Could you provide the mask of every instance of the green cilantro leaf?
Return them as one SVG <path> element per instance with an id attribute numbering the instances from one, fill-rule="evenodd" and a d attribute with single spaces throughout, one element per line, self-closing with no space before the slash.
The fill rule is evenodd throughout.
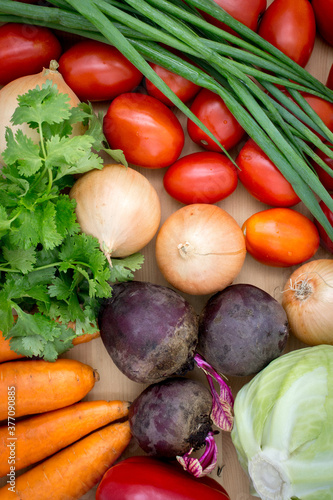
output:
<path id="1" fill-rule="evenodd" d="M 47 157 L 45 162 L 46 168 L 58 167 L 58 173 L 55 178 L 56 181 L 61 177 L 70 174 L 82 173 L 95 168 L 100 170 L 103 166 L 103 161 L 101 157 L 91 151 L 93 142 L 93 138 L 87 135 L 77 136 L 69 138 L 61 138 L 57 136 L 52 137 L 47 143 Z"/>
<path id="2" fill-rule="evenodd" d="M 27 249 L 31 247 L 36 247 L 39 242 L 39 220 L 37 214 L 28 210 L 29 209 L 22 208 L 19 216 L 12 225 L 12 230 L 9 238 L 12 246 L 16 246 L 23 249 Z"/>
<path id="3" fill-rule="evenodd" d="M 112 150 L 108 148 L 102 150 L 109 155 L 115 162 L 120 163 L 127 167 L 128 165 L 124 154 L 122 150 Z"/>
<path id="4" fill-rule="evenodd" d="M 5 291 L 1 290 L 0 293 L 0 318 L 1 330 L 4 336 L 10 331 L 14 323 L 13 311 L 12 311 L 14 303 L 8 299 L 8 295 Z"/>
<path id="5" fill-rule="evenodd" d="M 72 235 L 77 233 L 80 231 L 80 227 L 76 219 L 75 209 L 76 203 L 74 199 L 70 199 L 68 195 L 60 195 L 57 199 L 55 203 L 56 213 L 55 217 L 56 227 L 57 232 L 64 238 L 68 235 Z"/>
<path id="6" fill-rule="evenodd" d="M 56 207 L 52 202 L 48 202 L 40 205 L 36 208 L 35 215 L 39 221 L 39 242 L 47 249 L 51 249 L 57 246 L 61 243 L 63 239 L 61 235 L 57 230 L 56 213 Z"/>
<path id="7" fill-rule="evenodd" d="M 42 159 L 40 156 L 40 150 L 39 145 L 35 144 L 32 139 L 23 134 L 21 129 L 17 130 L 15 137 L 12 130 L 7 127 L 5 135 L 7 143 L 7 146 L 3 153 L 3 158 L 6 164 L 16 164 L 19 173 L 26 177 L 32 176 L 42 168 L 43 164 Z"/>
<path id="8" fill-rule="evenodd" d="M 6 234 L 10 228 L 11 222 L 8 217 L 7 212 L 4 206 L 0 205 L 0 238 Z"/>
<path id="9" fill-rule="evenodd" d="M 4 259 L 9 263 L 9 269 L 18 270 L 25 274 L 26 274 L 32 271 L 36 262 L 36 252 L 34 248 L 24 249 L 16 248 L 12 249 L 4 247 L 2 247 L 2 251 Z M 1 265 L 0 270 L 1 272 Z"/>
<path id="10" fill-rule="evenodd" d="M 111 258 L 112 263 L 110 279 L 111 282 L 122 282 L 132 280 L 134 276 L 133 271 L 140 269 L 143 264 L 144 260 L 144 256 L 138 252 L 127 257 L 120 259 Z"/>
<path id="11" fill-rule="evenodd" d="M 80 103 L 79 107 L 86 115 L 89 119 L 89 123 L 87 131 L 87 134 L 94 139 L 92 147 L 97 151 L 103 150 L 103 143 L 107 141 L 103 132 L 103 114 L 100 112 L 96 114 L 92 107 L 91 103 Z"/>
<path id="12" fill-rule="evenodd" d="M 103 115 L 101 112 L 95 113 L 90 103 L 81 103 L 80 105 L 86 112 L 90 119 L 89 126 L 87 133 L 94 138 L 95 138 L 95 142 L 93 143 L 93 147 L 97 152 L 102 151 L 108 154 L 115 162 L 120 163 L 127 167 L 128 163 L 122 150 L 113 150 L 103 145 L 108 143 L 103 131 Z"/>
<path id="13" fill-rule="evenodd" d="M 43 83 L 41 89 L 38 85 L 35 89 L 30 90 L 25 94 L 18 97 L 19 107 L 15 110 L 11 120 L 14 126 L 25 123 L 32 124 L 34 128 L 46 121 L 49 124 L 60 123 L 64 120 L 70 118 L 70 110 L 69 97 L 67 94 L 59 93 L 57 85 L 52 83 L 51 79 Z"/>
<path id="14" fill-rule="evenodd" d="M 55 204 L 50 201 L 37 206 L 33 212 L 27 209 L 23 209 L 13 224 L 13 231 L 11 237 L 11 243 L 24 249 L 28 249 L 32 246 L 36 247 L 40 243 L 47 249 L 51 249 L 60 244 L 63 239 L 62 235 L 57 231 L 56 210 Z"/>
<path id="15" fill-rule="evenodd" d="M 95 282 L 95 286 L 93 288 L 90 283 L 89 289 L 92 297 L 96 295 L 100 297 L 107 297 L 111 295 L 111 288 L 108 282 L 110 278 L 110 270 L 105 255 L 100 251 L 98 239 L 92 236 L 81 233 L 69 238 L 67 238 L 61 248 L 59 256 L 62 262 L 59 267 L 59 271 L 66 271 L 69 269 L 75 269 L 81 276 L 83 268 L 90 271 Z"/>
<path id="16" fill-rule="evenodd" d="M 11 345 L 15 351 L 19 352 L 28 357 L 37 356 L 43 356 L 46 361 L 54 361 L 58 355 L 72 347 L 72 341 L 75 336 L 75 332 L 66 326 L 55 321 L 51 321 L 45 316 L 39 313 L 29 314 L 18 310 L 18 318 L 10 333 L 11 335 Z"/>

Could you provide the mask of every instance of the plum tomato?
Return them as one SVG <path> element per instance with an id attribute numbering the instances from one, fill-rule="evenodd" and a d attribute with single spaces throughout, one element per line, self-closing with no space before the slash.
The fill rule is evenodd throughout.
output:
<path id="1" fill-rule="evenodd" d="M 44 67 L 48 68 L 52 59 L 57 60 L 60 56 L 62 49 L 61 45 L 57 37 L 47 28 L 37 26 L 14 23 L 9 23 L 0 26 L 0 59 L 2 62 L 0 66 L 0 85 L 4 85 L 20 77 L 41 72 Z"/>
<path id="2" fill-rule="evenodd" d="M 332 28 L 333 20 L 333 0 L 312 0 L 312 7 L 314 11 L 317 26 L 317 30 L 321 36 L 325 39 L 327 43 L 333 46 L 333 32 Z"/>
<path id="3" fill-rule="evenodd" d="M 327 127 L 333 132 L 333 103 L 325 100 L 317 96 L 305 93 L 301 93 L 307 102 L 318 115 Z"/>
<path id="4" fill-rule="evenodd" d="M 240 151 L 236 159 L 239 169 L 237 169 L 238 178 L 250 194 L 261 202 L 272 206 L 281 207 L 287 207 L 292 206 L 298 203 L 300 199 L 289 182 L 285 178 L 271 160 L 257 144 L 250 138 L 244 145 Z"/>
<path id="5" fill-rule="evenodd" d="M 333 132 L 333 103 L 314 95 L 301 91 L 300 93 L 315 112 L 327 127 Z M 285 88 L 281 88 L 282 92 L 284 92 L 289 99 L 294 100 L 289 93 Z M 319 133 L 315 132 L 318 136 L 322 138 Z"/>
<path id="6" fill-rule="evenodd" d="M 108 44 L 92 40 L 85 40 L 75 44 L 63 53 L 59 60 L 59 71 L 67 83 L 82 101 L 99 101 L 110 100 L 122 93 L 131 91 L 140 84 L 142 77 L 142 73 L 116 48 Z"/>
<path id="7" fill-rule="evenodd" d="M 261 20 L 258 32 L 259 35 L 276 47 L 302 67 L 306 65 L 312 53 L 314 47 L 316 32 L 316 24 L 313 9 L 309 0 L 274 0 L 266 10 Z"/>
<path id="8" fill-rule="evenodd" d="M 314 256 L 319 247 L 320 241 L 319 234 L 315 224 L 306 216 L 292 209 L 283 207 L 281 208 L 273 208 L 256 213 L 249 217 L 244 223 L 242 228 L 246 243 L 247 250 L 252 257 L 258 261 L 264 264 L 277 267 L 286 267 L 298 265 Z"/>
<path id="9" fill-rule="evenodd" d="M 96 500 L 109 500 L 113 498 L 119 500 L 195 500 L 209 499 L 210 500 L 229 500 L 229 496 L 226 491 L 217 481 L 210 477 L 196 478 L 187 472 L 175 461 L 163 461 L 159 459 L 147 456 L 134 456 L 122 460 L 108 470 L 104 475 L 97 489 L 96 496 Z"/>
<path id="10" fill-rule="evenodd" d="M 138 166 L 155 169 L 169 166 L 177 160 L 184 146 L 184 132 L 180 123 L 173 111 L 157 99 L 151 96 L 140 93 L 123 93 L 112 101 L 104 117 L 103 130 L 111 149 L 122 149 L 128 162 Z"/>
<path id="11" fill-rule="evenodd" d="M 234 116 L 229 110 L 223 100 L 218 95 L 207 89 L 202 89 L 195 98 L 190 109 L 210 131 L 227 151 L 238 144 L 245 134 L 244 130 Z M 191 140 L 205 149 L 210 151 L 221 152 L 221 148 L 198 126 L 192 120 L 188 119 L 187 124 L 187 130 Z"/>
<path id="12" fill-rule="evenodd" d="M 229 14 L 252 30 L 257 32 L 260 19 L 267 7 L 267 0 L 213 0 Z M 228 28 L 225 24 L 217 20 L 213 17 L 203 12 L 201 12 L 205 19 L 214 25 L 225 29 L 229 32 L 234 33 L 232 29 Z"/>
<path id="13" fill-rule="evenodd" d="M 327 155 L 318 148 L 315 148 L 314 152 L 320 157 L 329 168 L 332 172 L 332 176 L 327 172 L 313 160 L 311 160 L 312 165 L 316 171 L 319 179 L 325 188 L 329 191 L 333 191 L 333 159 Z M 325 144 L 332 149 L 333 145 L 326 141 L 325 140 Z"/>
<path id="14" fill-rule="evenodd" d="M 320 223 L 316 220 L 315 219 L 315 223 L 317 227 L 320 237 L 321 242 L 323 247 L 330 252 L 333 253 L 333 241 L 330 239 L 325 230 Z M 333 226 L 333 213 L 326 205 L 323 201 L 319 201 L 321 202 L 319 204 L 331 225 Z M 333 198 L 333 194 L 331 194 L 332 199 Z"/>
<path id="15" fill-rule="evenodd" d="M 168 168 L 163 180 L 164 186 L 169 195 L 184 204 L 203 203 L 215 203 L 224 199 L 234 192 L 237 186 L 238 181 L 236 168 L 230 159 L 224 154 L 213 152 L 199 152 L 186 155 L 176 161 L 173 165 Z"/>
<path id="16" fill-rule="evenodd" d="M 166 83 L 169 87 L 179 98 L 183 102 L 187 102 L 193 98 L 200 90 L 200 86 L 197 85 L 181 76 L 174 73 L 154 63 L 150 63 L 150 65 L 161 79 Z M 150 80 L 146 79 L 145 83 L 146 89 L 148 94 L 158 99 L 168 106 L 173 106 L 174 104 L 153 84 Z"/>

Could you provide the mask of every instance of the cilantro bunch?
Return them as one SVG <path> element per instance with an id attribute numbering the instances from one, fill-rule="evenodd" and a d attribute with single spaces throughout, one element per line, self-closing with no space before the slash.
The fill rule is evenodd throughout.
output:
<path id="1" fill-rule="evenodd" d="M 18 97 L 18 104 L 11 121 L 13 125 L 27 124 L 38 132 L 40 139 L 38 145 L 19 129 L 14 133 L 9 126 L 6 130 L 7 147 L 3 154 L 5 164 L 0 177 L 0 328 L 6 338 L 11 338 L 10 345 L 13 350 L 28 357 L 36 356 L 52 361 L 72 347 L 73 338 L 84 333 L 93 333 L 97 328 L 97 317 L 101 300 L 110 296 L 112 292 L 111 282 L 133 279 L 133 272 L 142 265 L 143 255 L 135 254 L 125 259 L 115 259 L 110 267 L 95 237 L 82 233 L 75 214 L 75 201 L 66 194 L 75 181 L 73 174 L 81 174 L 89 170 L 103 168 L 103 160 L 98 153 L 103 151 L 111 155 L 115 160 L 127 164 L 121 152 L 107 149 L 100 115 L 96 116 L 90 105 L 82 103 L 77 107 L 70 107 L 68 95 L 59 93 L 57 88 L 49 79 L 41 88 L 37 87 Z M 83 135 L 71 136 L 73 123 L 82 122 L 87 128 Z M 67 326 L 70 321 L 75 322 L 75 331 Z"/>

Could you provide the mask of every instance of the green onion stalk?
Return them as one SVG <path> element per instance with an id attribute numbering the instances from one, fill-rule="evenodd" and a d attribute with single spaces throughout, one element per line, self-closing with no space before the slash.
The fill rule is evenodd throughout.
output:
<path id="1" fill-rule="evenodd" d="M 150 66 L 149 62 L 156 63 L 204 88 L 212 91 L 222 98 L 228 108 L 251 138 L 259 145 L 289 182 L 311 214 L 323 227 L 333 241 L 333 229 L 319 204 L 320 199 L 333 211 L 333 200 L 319 179 L 311 164 L 311 160 L 316 161 L 328 174 L 333 175 L 332 171 L 313 149 L 317 148 L 333 159 L 333 151 L 324 142 L 333 143 L 333 133 L 307 103 L 302 93 L 308 93 L 333 103 L 333 92 L 322 83 L 280 51 L 227 13 L 212 0 L 49 0 L 49 5 L 31 5 L 9 0 L 0 0 L 0 22 L 29 23 L 63 31 L 113 45 L 133 64 L 189 118 L 208 134 L 230 158 L 228 153 L 208 129 L 170 89 Z M 232 28 L 237 35 L 232 34 L 206 21 L 200 12 L 205 12 Z M 279 89 L 284 86 L 291 98 Z"/>

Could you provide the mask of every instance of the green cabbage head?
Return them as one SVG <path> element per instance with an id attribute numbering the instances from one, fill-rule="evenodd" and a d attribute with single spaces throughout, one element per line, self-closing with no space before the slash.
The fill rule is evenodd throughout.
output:
<path id="1" fill-rule="evenodd" d="M 252 494 L 264 500 L 287 500 L 291 499 L 312 500 L 333 500 L 333 346 L 321 345 L 296 350 L 281 356 L 273 361 L 240 390 L 235 399 L 234 413 L 235 417 L 234 425 L 231 435 L 240 463 L 250 478 Z"/>

